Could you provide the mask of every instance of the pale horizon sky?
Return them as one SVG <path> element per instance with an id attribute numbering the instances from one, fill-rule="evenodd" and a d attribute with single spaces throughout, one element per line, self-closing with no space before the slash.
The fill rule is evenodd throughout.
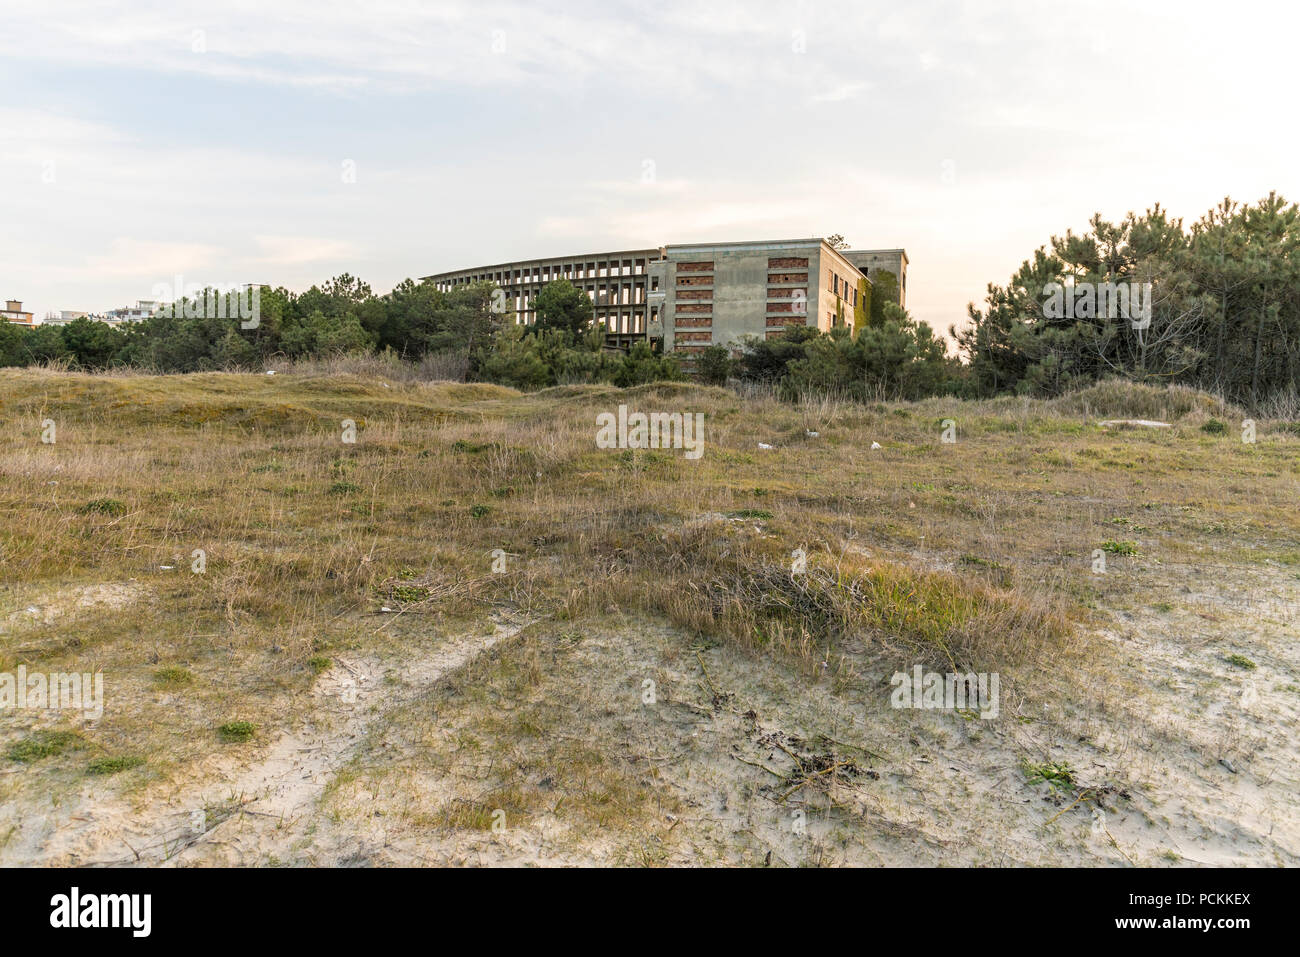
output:
<path id="1" fill-rule="evenodd" d="M 1054 234 L 1085 231 L 1094 211 L 1114 221 L 1158 203 L 1189 224 L 1226 196 L 1251 204 L 1273 191 L 1300 198 L 1300 132 L 1283 105 L 1296 88 L 1294 62 L 1284 50 L 1300 24 L 1297 8 L 1274 4 L 1142 3 L 711 3 L 343 2 L 101 3 L 51 1 L 0 5 L 0 297 L 21 299 L 37 316 L 63 309 L 105 310 L 148 298 L 159 284 L 268 282 L 298 291 L 347 271 L 383 293 L 406 277 L 514 259 L 695 242 L 843 235 L 854 248 L 907 248 L 909 309 L 943 331 Z"/>

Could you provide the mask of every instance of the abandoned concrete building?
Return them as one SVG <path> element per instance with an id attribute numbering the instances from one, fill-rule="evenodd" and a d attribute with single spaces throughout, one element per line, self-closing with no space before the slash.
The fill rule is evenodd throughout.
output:
<path id="1" fill-rule="evenodd" d="M 744 336 L 774 337 L 791 325 L 808 325 L 827 331 L 839 323 L 852 328 L 866 303 L 865 297 L 884 271 L 892 274 L 892 299 L 905 306 L 907 257 L 903 249 L 841 250 L 818 238 L 793 240 L 671 245 L 654 248 L 510 262 L 424 276 L 443 291 L 469 282 L 488 281 L 500 286 L 518 322 L 531 324 L 535 319 L 534 301 L 546 283 L 565 278 L 591 297 L 595 320 L 605 328 L 607 346 L 626 348 L 639 341 L 650 341 L 666 350 L 694 354 L 715 343 L 735 347 Z"/>

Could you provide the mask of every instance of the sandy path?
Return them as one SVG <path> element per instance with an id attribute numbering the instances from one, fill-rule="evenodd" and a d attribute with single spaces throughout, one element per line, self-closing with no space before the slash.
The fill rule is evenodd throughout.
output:
<path id="1" fill-rule="evenodd" d="M 250 762 L 222 755 L 199 766 L 196 779 L 132 804 L 116 797 L 102 802 L 89 793 L 61 821 L 44 821 L 43 838 L 31 856 L 46 862 L 81 865 L 248 864 L 284 861 L 297 857 L 318 827 L 314 807 L 336 774 L 353 758 L 373 723 L 389 710 L 417 697 L 434 682 L 459 669 L 500 642 L 518 633 L 527 623 L 498 623 L 491 634 L 453 637 L 430 654 L 412 662 L 386 662 L 375 659 L 339 660 L 313 686 L 314 706 L 308 719 L 282 732 L 269 748 Z"/>

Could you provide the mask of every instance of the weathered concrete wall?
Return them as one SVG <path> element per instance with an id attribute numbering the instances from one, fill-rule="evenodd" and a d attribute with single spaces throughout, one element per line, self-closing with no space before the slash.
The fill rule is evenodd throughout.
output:
<path id="1" fill-rule="evenodd" d="M 740 338 L 747 335 L 763 337 L 766 331 L 767 271 L 767 251 L 740 251 L 715 254 L 714 325 L 714 343 L 738 347 Z"/>
<path id="2" fill-rule="evenodd" d="M 907 266 L 908 261 L 905 249 L 866 250 L 845 250 L 843 255 L 874 282 L 879 272 L 885 270 L 894 273 L 898 286 L 898 296 L 897 301 L 900 306 L 906 307 Z"/>
<path id="3" fill-rule="evenodd" d="M 819 307 L 816 317 L 818 328 L 825 333 L 839 321 L 852 326 L 857 293 L 857 282 L 861 275 L 858 267 L 841 252 L 823 244 L 820 250 L 819 287 Z"/>
<path id="4" fill-rule="evenodd" d="M 745 336 L 767 337 L 781 336 L 790 325 L 810 325 L 827 332 L 840 318 L 838 309 L 843 308 L 843 321 L 851 324 L 860 272 L 853 263 L 819 239 L 723 244 L 696 244 L 665 247 L 665 257 L 672 271 L 664 270 L 665 303 L 661 310 L 665 331 L 665 348 L 689 354 L 716 343 L 737 349 Z M 651 273 L 662 267 L 651 264 Z"/>

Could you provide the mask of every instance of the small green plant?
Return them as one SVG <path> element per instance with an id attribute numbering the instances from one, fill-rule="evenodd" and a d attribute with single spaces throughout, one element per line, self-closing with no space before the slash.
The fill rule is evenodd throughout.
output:
<path id="1" fill-rule="evenodd" d="M 1201 430 L 1207 434 L 1216 435 L 1220 435 L 1226 433 L 1227 429 L 1227 425 L 1222 421 L 1215 419 L 1210 419 L 1201 426 Z"/>
<path id="2" fill-rule="evenodd" d="M 488 446 L 473 443 L 463 440 L 457 440 L 451 445 L 452 450 L 459 453 L 476 454 L 485 450 Z"/>
<path id="3" fill-rule="evenodd" d="M 1101 549 L 1109 553 L 1124 556 L 1133 556 L 1138 554 L 1137 542 L 1125 541 L 1107 540 L 1100 545 Z"/>
<path id="4" fill-rule="evenodd" d="M 744 508 L 727 513 L 730 518 L 768 520 L 773 518 L 773 513 L 765 509 L 749 508 Z"/>
<path id="5" fill-rule="evenodd" d="M 392 598 L 400 602 L 409 603 L 415 603 L 426 600 L 429 596 L 429 591 L 426 587 L 410 584 L 398 584 L 391 587 L 389 593 Z"/>
<path id="6" fill-rule="evenodd" d="M 177 689 L 192 684 L 195 679 L 193 674 L 185 668 L 177 666 L 170 666 L 156 670 L 153 674 L 153 680 L 156 687 L 170 690 Z"/>
<path id="7" fill-rule="evenodd" d="M 491 506 L 480 504 L 474 504 L 469 510 L 471 517 L 476 519 L 484 517 L 492 511 Z"/>
<path id="8" fill-rule="evenodd" d="M 48 757 L 58 755 L 67 750 L 81 747 L 83 743 L 81 736 L 75 732 L 42 730 L 35 732 L 12 745 L 5 754 L 10 760 L 23 763 L 28 763 Z"/>
<path id="9" fill-rule="evenodd" d="M 332 495 L 341 495 L 352 494 L 360 491 L 360 486 L 354 483 L 346 481 L 337 481 L 329 488 L 328 493 Z"/>
<path id="10" fill-rule="evenodd" d="M 93 499 L 79 507 L 78 511 L 82 514 L 93 514 L 97 513 L 115 516 L 126 514 L 127 506 L 120 500 L 108 498 Z"/>
<path id="11" fill-rule="evenodd" d="M 1068 790 L 1074 787 L 1075 779 L 1075 770 L 1066 762 L 1052 762 L 1036 764 L 1026 760 L 1022 762 L 1022 768 L 1030 784 L 1047 783 L 1061 790 Z"/>
<path id="12" fill-rule="evenodd" d="M 1238 653 L 1232 653 L 1224 656 L 1224 661 L 1237 667 L 1247 670 L 1253 670 L 1257 668 L 1257 664 L 1252 660 Z"/>
<path id="13" fill-rule="evenodd" d="M 256 731 L 256 725 L 246 721 L 239 720 L 224 723 L 217 728 L 220 738 L 229 743 L 241 743 L 250 740 Z"/>
<path id="14" fill-rule="evenodd" d="M 320 674 L 329 669 L 333 664 L 332 659 L 326 656 L 317 655 L 309 659 L 307 663 L 312 669 L 315 674 Z"/>
<path id="15" fill-rule="evenodd" d="M 120 772 L 134 768 L 144 764 L 144 759 L 137 756 L 110 756 L 93 759 L 87 766 L 86 774 L 103 776 L 116 774 Z"/>

